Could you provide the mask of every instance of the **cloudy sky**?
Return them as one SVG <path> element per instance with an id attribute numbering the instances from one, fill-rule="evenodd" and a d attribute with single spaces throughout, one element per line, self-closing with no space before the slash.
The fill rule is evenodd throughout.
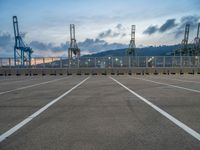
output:
<path id="1" fill-rule="evenodd" d="M 23 35 L 24 39 L 34 50 L 34 56 L 66 56 L 69 43 L 69 24 L 76 24 L 76 37 L 78 44 L 82 51 L 82 54 L 92 53 L 101 51 L 127 47 L 130 40 L 130 32 L 132 23 L 136 25 L 136 45 L 137 47 L 165 45 L 179 44 L 183 36 L 184 27 L 186 23 L 191 23 L 190 43 L 195 38 L 197 25 L 200 20 L 200 4 L 199 0 L 116 0 L 36 0 L 32 1 L 24 0 L 0 0 L 0 56 L 13 56 L 13 33 L 12 16 L 17 14 L 19 23 L 20 30 Z"/>

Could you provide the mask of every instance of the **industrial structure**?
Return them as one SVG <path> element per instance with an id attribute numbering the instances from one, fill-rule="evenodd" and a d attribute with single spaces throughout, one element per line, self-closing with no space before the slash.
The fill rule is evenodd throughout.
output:
<path id="1" fill-rule="evenodd" d="M 176 51 L 175 49 L 174 55 L 177 56 L 185 56 L 189 55 L 189 49 L 188 45 L 189 35 L 190 24 L 186 24 L 185 28 L 184 37 L 181 43 L 180 48 L 179 47 Z"/>
<path id="2" fill-rule="evenodd" d="M 197 35 L 194 40 L 194 45 L 193 50 L 194 48 L 194 54 L 192 55 L 199 56 L 200 56 L 200 36 L 199 38 L 200 30 L 200 23 L 198 23 L 197 34 Z"/>
<path id="3" fill-rule="evenodd" d="M 76 42 L 75 33 L 75 25 L 74 24 L 70 24 L 70 47 L 68 49 L 68 58 L 69 60 L 73 58 L 79 58 L 80 56 L 80 48 L 79 50 L 78 46 Z"/>
<path id="4" fill-rule="evenodd" d="M 188 45 L 189 36 L 190 24 L 186 24 L 185 28 L 184 39 L 183 38 L 181 45 L 182 43 L 182 48 L 180 52 L 181 54 L 179 55 L 183 56 L 187 56 L 191 54 L 190 53 Z"/>
<path id="5" fill-rule="evenodd" d="M 135 37 L 136 26 L 134 25 L 131 26 L 131 38 L 129 46 L 126 50 L 126 56 L 92 57 L 80 57 L 80 50 L 77 45 L 75 33 L 75 25 L 70 23 L 70 45 L 68 49 L 68 58 L 57 58 L 50 57 L 52 58 L 31 58 L 32 49 L 25 44 L 19 31 L 17 16 L 13 16 L 13 23 L 15 40 L 14 51 L 14 58 L 0 58 L 0 75 L 19 75 L 23 74 L 27 75 L 48 74 L 52 75 L 61 74 L 78 74 L 76 75 L 85 74 L 126 74 L 156 74 L 160 73 L 164 74 L 187 73 L 193 74 L 197 73 L 200 74 L 200 70 L 199 68 L 200 64 L 199 59 L 200 61 L 200 23 L 198 24 L 197 33 L 196 37 L 194 38 L 193 42 L 189 42 L 190 24 L 186 24 L 185 28 L 184 37 L 180 45 L 182 46 L 179 49 L 175 50 L 172 56 L 139 56 L 136 50 Z"/>
<path id="6" fill-rule="evenodd" d="M 14 50 L 14 64 L 15 66 L 19 66 L 23 67 L 26 66 L 30 66 L 31 64 L 31 55 L 33 52 L 31 48 L 26 45 L 22 38 L 22 37 L 19 32 L 18 21 L 17 16 L 13 16 L 13 20 L 14 34 L 15 41 Z"/>
<path id="7" fill-rule="evenodd" d="M 190 28 L 190 24 L 186 24 L 185 28 L 184 37 L 184 38 L 181 43 L 180 48 L 176 49 L 174 52 L 174 56 L 200 56 L 200 40 L 199 36 L 200 32 L 200 24 L 199 22 L 197 29 L 197 36 L 195 38 L 193 43 L 189 43 L 189 36 Z"/>
<path id="8" fill-rule="evenodd" d="M 132 25 L 131 34 L 131 38 L 130 42 L 129 47 L 127 50 L 127 55 L 130 56 L 136 56 L 136 51 L 135 38 L 135 34 L 136 26 L 134 25 Z"/>

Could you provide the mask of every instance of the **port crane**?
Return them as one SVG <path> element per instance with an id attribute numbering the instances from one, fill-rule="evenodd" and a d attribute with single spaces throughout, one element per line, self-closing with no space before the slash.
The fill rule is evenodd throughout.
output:
<path id="1" fill-rule="evenodd" d="M 31 55 L 33 52 L 33 50 L 28 46 L 27 45 L 23 40 L 21 35 L 20 34 L 18 25 L 18 21 L 17 16 L 13 16 L 13 20 L 14 36 L 15 40 L 14 51 L 14 65 L 17 66 L 23 67 L 27 66 L 31 66 Z"/>

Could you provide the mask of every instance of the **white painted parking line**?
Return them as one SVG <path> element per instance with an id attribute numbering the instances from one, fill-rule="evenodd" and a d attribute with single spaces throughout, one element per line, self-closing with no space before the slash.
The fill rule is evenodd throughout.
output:
<path id="1" fill-rule="evenodd" d="M 0 92 L 0 95 L 12 92 L 21 90 L 33 87 L 46 84 L 49 83 L 55 82 L 63 79 L 70 78 L 68 77 L 65 77 L 57 79 L 44 82 L 35 84 L 22 87 L 10 90 L 2 92 Z"/>
<path id="2" fill-rule="evenodd" d="M 134 95 L 144 102 L 150 106 L 158 112 L 167 118 L 182 129 L 191 135 L 195 138 L 200 141 L 200 134 L 194 130 L 192 129 L 188 126 L 183 123 L 174 117 L 163 110 L 157 106 L 152 103 L 148 100 L 143 97 L 130 89 L 117 80 L 111 77 L 110 77 L 111 79 L 120 85 Z"/>
<path id="3" fill-rule="evenodd" d="M 198 90 L 188 88 L 174 85 L 161 82 L 151 80 L 142 78 L 132 77 L 131 75 L 131 78 L 141 80 L 150 82 L 162 85 L 170 86 L 171 87 L 185 90 L 195 92 L 200 93 L 200 91 Z"/>
<path id="4" fill-rule="evenodd" d="M 187 82 L 200 84 L 200 82 L 196 81 L 184 80 L 172 78 L 163 77 L 159 76 L 161 78 L 159 79 L 164 79 L 178 81 L 183 82 Z M 156 77 L 157 77 L 157 76 L 156 75 Z"/>
<path id="5" fill-rule="evenodd" d="M 28 123 L 33 119 L 35 118 L 50 107 L 51 106 L 58 101 L 71 92 L 82 84 L 91 77 L 87 77 L 87 78 L 83 80 L 69 90 L 64 93 L 55 99 L 50 102 L 40 109 L 25 119 L 21 122 L 16 125 L 12 128 L 7 131 L 1 135 L 0 136 L 0 142 L 1 142 L 14 133 Z"/>

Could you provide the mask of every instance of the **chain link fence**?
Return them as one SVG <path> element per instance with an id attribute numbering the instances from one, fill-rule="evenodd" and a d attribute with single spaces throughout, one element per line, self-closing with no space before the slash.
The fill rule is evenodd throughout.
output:
<path id="1" fill-rule="evenodd" d="M 14 65 L 14 58 L 0 58 L 0 68 L 128 68 L 137 67 L 154 68 L 158 68 L 158 67 L 162 68 L 169 67 L 167 68 L 186 67 L 200 67 L 200 56 L 181 56 L 183 57 L 177 56 L 138 56 L 136 57 L 91 57 L 85 58 L 87 57 L 75 58 L 70 60 L 66 58 L 62 57 L 52 57 L 36 58 L 32 58 L 31 60 L 31 64 L 30 66 L 26 66 Z"/>

